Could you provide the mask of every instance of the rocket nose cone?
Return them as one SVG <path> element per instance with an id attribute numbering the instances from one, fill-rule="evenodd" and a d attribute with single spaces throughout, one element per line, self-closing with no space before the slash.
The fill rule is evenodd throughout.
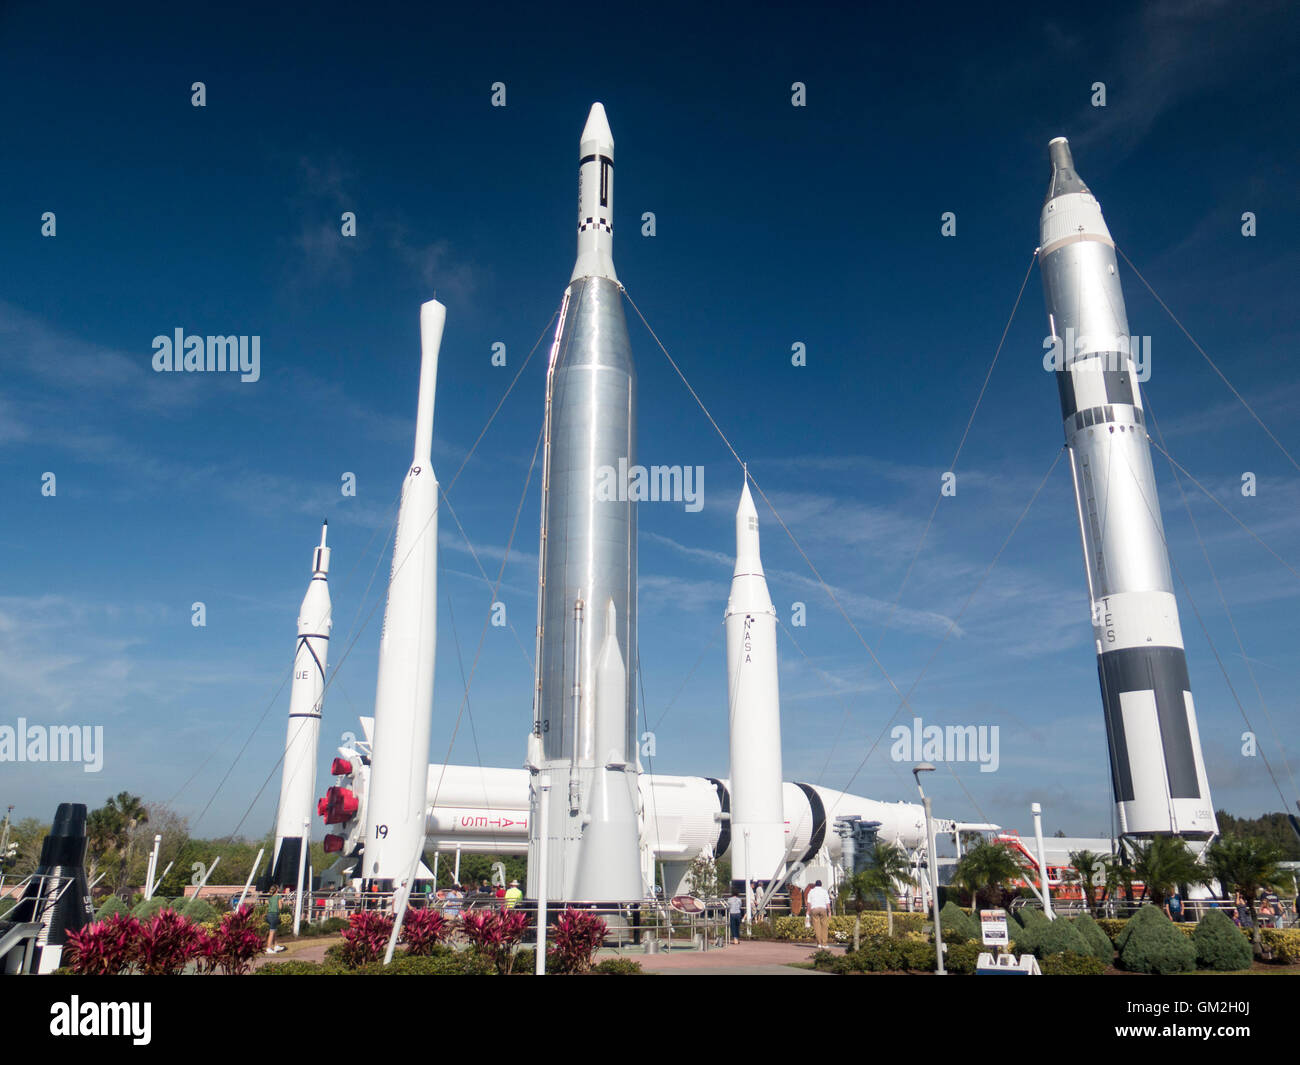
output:
<path id="1" fill-rule="evenodd" d="M 617 612 L 612 596 L 607 600 L 606 617 L 606 633 L 607 637 L 616 637 L 617 633 Z"/>
<path id="2" fill-rule="evenodd" d="M 1068 140 L 1064 137 L 1057 137 L 1049 142 L 1049 159 L 1054 169 L 1066 169 L 1073 170 L 1074 166 Z"/>
<path id="3" fill-rule="evenodd" d="M 87 816 L 87 805 L 76 803 L 61 803 L 58 807 L 51 827 L 50 836 L 61 837 L 79 838 L 85 835 Z"/>
<path id="4" fill-rule="evenodd" d="M 591 108 L 581 136 L 582 154 L 589 154 L 589 145 L 598 146 L 590 150 L 604 149 L 606 154 L 612 154 L 614 141 L 603 104 L 597 101 Z"/>
<path id="5" fill-rule="evenodd" d="M 747 478 L 742 489 L 742 493 L 738 507 L 738 515 L 757 517 L 757 512 L 748 485 Z"/>
<path id="6" fill-rule="evenodd" d="M 1087 193 L 1089 190 L 1077 173 L 1068 141 L 1065 137 L 1057 137 L 1049 142 L 1049 159 L 1052 169 L 1052 175 L 1046 200 L 1072 193 Z"/>

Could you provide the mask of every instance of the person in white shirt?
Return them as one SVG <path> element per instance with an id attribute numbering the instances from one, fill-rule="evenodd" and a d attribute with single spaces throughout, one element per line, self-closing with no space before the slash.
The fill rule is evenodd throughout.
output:
<path id="1" fill-rule="evenodd" d="M 806 903 L 812 922 L 814 933 L 818 946 L 824 948 L 828 946 L 829 932 L 829 921 L 831 902 L 829 893 L 822 885 L 821 881 L 817 880 L 814 886 L 808 890 L 805 897 Z"/>

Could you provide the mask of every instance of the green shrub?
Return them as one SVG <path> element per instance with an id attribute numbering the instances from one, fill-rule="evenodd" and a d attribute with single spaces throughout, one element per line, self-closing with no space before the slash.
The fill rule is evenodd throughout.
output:
<path id="1" fill-rule="evenodd" d="M 177 910 L 177 903 L 173 900 L 169 900 L 161 896 L 155 896 L 151 899 L 143 900 L 134 907 L 131 915 L 142 920 L 150 919 L 165 909 Z"/>
<path id="2" fill-rule="evenodd" d="M 755 921 L 749 926 L 748 933 L 748 937 L 755 940 L 762 939 L 766 940 L 775 938 L 772 921 Z M 742 925 L 742 932 L 746 929 Z"/>
<path id="3" fill-rule="evenodd" d="M 337 972 L 336 967 L 301 961 L 287 961 L 283 962 L 270 962 L 253 970 L 253 975 L 325 975 Z"/>
<path id="4" fill-rule="evenodd" d="M 1039 940 L 1049 927 L 1050 923 L 1040 910 L 1024 907 L 1015 914 L 1020 928 L 1010 927 L 1009 931 L 1016 942 L 1018 949 L 1023 953 L 1036 953 Z"/>
<path id="5" fill-rule="evenodd" d="M 1115 951 L 1111 940 L 1094 919 L 1087 913 L 1073 919 L 1071 923 L 1087 943 L 1090 953 L 1105 966 L 1109 966 L 1113 963 Z"/>
<path id="6" fill-rule="evenodd" d="M 640 961 L 628 958 L 607 958 L 593 966 L 591 972 L 596 973 L 615 975 L 631 975 L 644 974 Z"/>
<path id="7" fill-rule="evenodd" d="M 1196 966 L 1196 949 L 1191 939 L 1181 934 L 1170 919 L 1159 909 L 1153 906 L 1143 906 L 1131 920 L 1122 934 L 1123 945 L 1120 952 L 1120 965 L 1128 971 L 1165 974 L 1194 970 Z"/>
<path id="8" fill-rule="evenodd" d="M 180 912 L 184 917 L 194 923 L 201 924 L 218 921 L 219 916 L 215 908 L 205 900 L 195 897 L 184 903 Z"/>
<path id="9" fill-rule="evenodd" d="M 949 901 L 940 911 L 940 923 L 945 943 L 953 943 L 980 939 L 980 933 L 975 921 L 953 902 Z"/>
<path id="10" fill-rule="evenodd" d="M 1105 918 L 1097 918 L 1096 923 L 1111 941 L 1113 946 L 1118 947 L 1118 940 L 1128 923 L 1127 919 Z"/>
<path id="11" fill-rule="evenodd" d="M 1058 918 L 1049 923 L 1047 928 L 1041 931 L 1037 939 L 1034 953 L 1041 959 L 1049 955 L 1063 953 L 1087 954 L 1091 956 L 1090 946 L 1081 933 L 1064 918 Z"/>
<path id="12" fill-rule="evenodd" d="M 936 967 L 936 957 L 934 944 L 915 940 L 901 940 L 901 948 L 903 967 L 909 970 L 926 972 L 935 971 Z"/>
<path id="13" fill-rule="evenodd" d="M 129 914 L 132 909 L 117 895 L 109 895 L 104 899 L 95 915 L 95 920 L 101 922 L 115 914 Z"/>
<path id="14" fill-rule="evenodd" d="M 771 926 L 773 938 L 789 941 L 811 941 L 815 938 L 811 927 L 805 928 L 803 916 L 785 916 L 774 919 Z M 861 918 L 861 936 L 886 935 L 888 928 L 888 914 L 883 911 L 863 911 Z M 829 919 L 829 929 L 832 940 L 851 943 L 855 919 L 854 915 L 835 915 Z M 896 935 L 920 930 L 926 922 L 925 915 L 918 913 L 902 913 L 894 912 L 894 930 Z"/>
<path id="15" fill-rule="evenodd" d="M 842 956 L 834 954 L 827 950 L 817 950 L 812 957 L 812 963 L 815 969 L 823 971 L 831 971 L 833 963 Z"/>
<path id="16" fill-rule="evenodd" d="M 1300 929 L 1261 929 L 1261 938 L 1263 947 L 1271 956 L 1272 961 L 1284 964 L 1300 962 Z"/>
<path id="17" fill-rule="evenodd" d="M 1224 972 L 1246 969 L 1251 966 L 1254 955 L 1251 943 L 1225 914 L 1218 910 L 1210 910 L 1197 924 L 1193 938 L 1196 951 L 1196 962 L 1199 967 Z"/>
<path id="18" fill-rule="evenodd" d="M 1039 962 L 1043 975 L 1099 975 L 1105 972 L 1107 966 L 1091 954 L 1065 951 L 1048 954 Z"/>
<path id="19" fill-rule="evenodd" d="M 979 954 L 985 950 L 978 942 L 966 942 L 955 944 L 948 944 L 945 954 L 945 967 L 948 972 L 955 974 L 973 974 L 976 970 Z"/>

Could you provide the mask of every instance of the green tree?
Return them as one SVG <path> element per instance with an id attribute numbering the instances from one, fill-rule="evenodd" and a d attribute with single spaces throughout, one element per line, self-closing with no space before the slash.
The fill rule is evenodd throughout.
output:
<path id="1" fill-rule="evenodd" d="M 1206 857 L 1208 869 L 1213 878 L 1219 880 L 1225 890 L 1238 891 L 1244 896 L 1250 914 L 1254 949 L 1257 956 L 1262 955 L 1263 950 L 1261 934 L 1256 912 L 1256 897 L 1261 889 L 1274 887 L 1280 878 L 1278 863 L 1281 859 L 1280 849 L 1267 840 L 1246 838 L 1222 838 L 1214 842 L 1208 849 Z"/>
<path id="2" fill-rule="evenodd" d="M 1019 857 L 1004 844 L 983 840 L 968 851 L 958 862 L 951 881 L 953 887 L 969 896 L 975 909 L 988 908 L 1012 882 L 1033 876 Z"/>
<path id="3" fill-rule="evenodd" d="M 840 892 L 840 898 L 847 901 L 855 913 L 854 936 L 854 951 L 860 948 L 861 913 L 869 902 L 883 898 L 887 915 L 887 934 L 892 938 L 894 934 L 892 903 L 899 884 L 911 885 L 913 881 L 907 856 L 895 843 L 876 843 L 870 853 L 868 864 L 856 874 L 845 879 Z"/>
<path id="4" fill-rule="evenodd" d="M 118 857 L 118 872 L 115 893 L 121 893 L 127 885 L 129 862 L 133 848 L 136 829 L 149 821 L 148 811 L 139 797 L 124 791 L 108 799 L 105 806 L 92 812 L 87 818 L 88 847 L 97 862 L 113 854 Z"/>
<path id="5" fill-rule="evenodd" d="M 1144 884 L 1144 892 L 1157 907 L 1161 907 L 1166 896 L 1179 885 L 1206 884 L 1211 879 L 1205 867 L 1199 864 L 1183 840 L 1174 836 L 1157 836 L 1144 845 L 1134 843 L 1133 877 Z"/>
<path id="6" fill-rule="evenodd" d="M 687 879 L 691 894 L 701 898 L 717 898 L 722 890 L 715 861 L 711 855 L 700 854 L 690 864 L 687 871 Z"/>

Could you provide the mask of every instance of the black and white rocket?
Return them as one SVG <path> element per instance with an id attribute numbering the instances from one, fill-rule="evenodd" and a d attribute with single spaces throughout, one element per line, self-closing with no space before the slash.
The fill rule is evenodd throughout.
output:
<path id="1" fill-rule="evenodd" d="M 1096 199 L 1076 173 L 1067 140 L 1058 137 L 1050 142 L 1051 182 L 1041 214 L 1038 258 L 1043 277 L 1053 359 L 1080 523 L 1119 827 L 1121 836 L 1178 835 L 1206 839 L 1218 831 L 1202 755 L 1137 376 L 1113 242 Z"/>
<path id="2" fill-rule="evenodd" d="M 622 901 L 641 899 L 645 894 L 639 858 L 635 683 L 636 671 L 636 505 L 623 490 L 610 500 L 597 493 L 598 483 L 636 463 L 636 379 L 622 304 L 623 293 L 612 262 L 614 141 L 602 104 L 593 104 L 579 142 L 578 258 L 560 310 L 547 376 L 534 723 L 527 756 L 534 782 L 530 822 L 528 896 L 553 900 Z M 546 826 L 546 884 L 540 882 L 541 823 Z M 547 817 L 539 817 L 541 802 L 548 802 Z M 538 783 L 543 777 L 550 782 L 545 792 Z"/>
<path id="3" fill-rule="evenodd" d="M 275 846 L 267 882 L 287 886 L 296 886 L 301 852 L 309 837 L 304 836 L 304 824 L 313 813 L 316 768 L 330 633 L 332 625 L 332 608 L 328 585 L 330 550 L 326 545 L 328 526 L 324 523 L 320 543 L 313 553 L 312 575 L 300 609 L 277 820 Z"/>
<path id="4" fill-rule="evenodd" d="M 58 807 L 50 832 L 43 840 L 37 871 L 29 878 L 21 898 L 5 916 L 5 921 L 18 925 L 35 922 L 41 926 L 37 937 L 32 971 L 42 974 L 50 973 L 59 967 L 69 931 L 79 931 L 94 920 L 94 911 L 85 872 L 87 806 L 79 803 L 61 803 Z M 17 961 L 17 952 L 13 952 L 10 960 Z"/>

